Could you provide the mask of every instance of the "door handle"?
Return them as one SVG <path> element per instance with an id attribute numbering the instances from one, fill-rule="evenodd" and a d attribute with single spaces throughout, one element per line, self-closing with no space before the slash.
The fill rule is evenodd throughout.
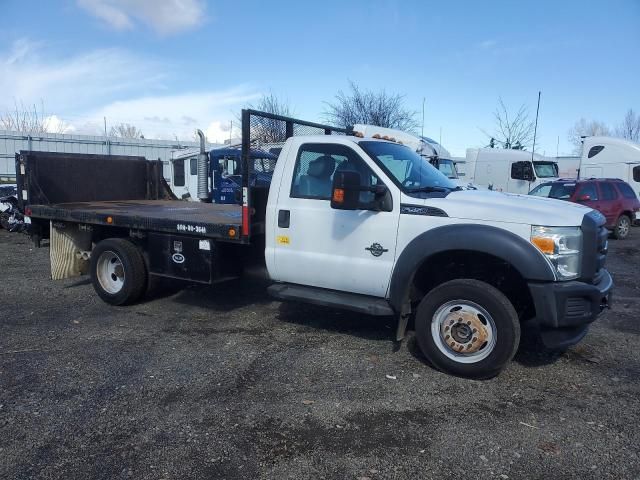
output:
<path id="1" fill-rule="evenodd" d="M 281 228 L 289 228 L 290 224 L 290 210 L 279 210 L 278 213 L 278 227 Z"/>

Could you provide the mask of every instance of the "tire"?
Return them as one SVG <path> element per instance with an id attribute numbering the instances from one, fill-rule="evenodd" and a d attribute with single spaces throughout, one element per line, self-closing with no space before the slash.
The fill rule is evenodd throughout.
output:
<path id="1" fill-rule="evenodd" d="M 516 353 L 520 339 L 520 325 L 518 316 L 513 306 L 504 294 L 488 283 L 471 279 L 457 279 L 442 284 L 432 290 L 423 298 L 418 307 L 415 320 L 416 336 L 420 349 L 433 366 L 444 372 L 465 378 L 484 379 L 496 376 L 510 361 Z"/>
<path id="2" fill-rule="evenodd" d="M 124 239 L 114 238 L 101 241 L 92 249 L 90 271 L 93 287 L 102 300 L 111 305 L 124 305 L 133 303 L 138 300 L 146 290 L 148 279 L 146 267 L 140 250 L 131 242 Z"/>
<path id="3" fill-rule="evenodd" d="M 622 214 L 618 219 L 615 227 L 613 231 L 613 237 L 616 239 L 625 239 L 629 234 L 631 226 L 631 220 L 628 215 Z"/>

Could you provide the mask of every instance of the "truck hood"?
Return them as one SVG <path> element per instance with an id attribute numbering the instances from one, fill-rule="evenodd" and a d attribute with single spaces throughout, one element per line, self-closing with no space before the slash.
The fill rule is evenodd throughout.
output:
<path id="1" fill-rule="evenodd" d="M 579 204 L 558 200 L 527 195 L 522 195 L 482 190 L 465 190 L 452 192 L 444 198 L 425 200 L 425 205 L 440 208 L 446 212 L 449 217 L 463 219 L 550 226 L 580 226 L 584 217 L 591 209 Z"/>

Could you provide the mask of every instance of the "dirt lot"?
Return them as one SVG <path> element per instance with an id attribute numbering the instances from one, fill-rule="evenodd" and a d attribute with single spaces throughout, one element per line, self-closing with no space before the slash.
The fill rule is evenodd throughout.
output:
<path id="1" fill-rule="evenodd" d="M 263 280 L 211 288 L 191 287 L 126 308 L 110 307 L 97 299 L 87 279 L 53 282 L 48 279 L 48 249 L 33 250 L 26 237 L 0 231 L 0 479 L 47 478 L 133 478 L 137 479 L 190 478 L 371 478 L 640 478 L 640 314 L 640 227 L 625 241 L 611 241 L 609 264 L 616 284 L 614 309 L 599 320 L 581 345 L 560 356 L 541 353 L 532 346 L 522 347 L 512 365 L 499 378 L 481 382 L 449 377 L 430 368 L 419 354 L 412 338 L 398 350 L 392 341 L 395 326 L 391 320 L 273 301 L 265 293 Z"/>

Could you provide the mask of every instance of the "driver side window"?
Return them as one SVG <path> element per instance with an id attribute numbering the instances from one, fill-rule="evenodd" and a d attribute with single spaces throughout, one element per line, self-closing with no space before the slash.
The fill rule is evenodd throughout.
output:
<path id="1" fill-rule="evenodd" d="M 582 196 L 587 195 L 589 196 L 591 201 L 596 201 L 600 198 L 598 198 L 598 194 L 596 186 L 594 183 L 587 183 L 583 185 L 582 185 L 578 193 L 578 198 Z"/>
<path id="2" fill-rule="evenodd" d="M 361 187 L 372 187 L 382 183 L 358 154 L 346 146 L 333 144 L 305 144 L 300 147 L 296 162 L 290 194 L 290 198 L 299 198 L 323 200 L 330 200 L 334 173 L 341 171 L 354 171 L 360 173 Z M 373 192 L 363 191 L 360 195 L 360 202 L 365 206 L 374 201 L 375 196 Z"/>

